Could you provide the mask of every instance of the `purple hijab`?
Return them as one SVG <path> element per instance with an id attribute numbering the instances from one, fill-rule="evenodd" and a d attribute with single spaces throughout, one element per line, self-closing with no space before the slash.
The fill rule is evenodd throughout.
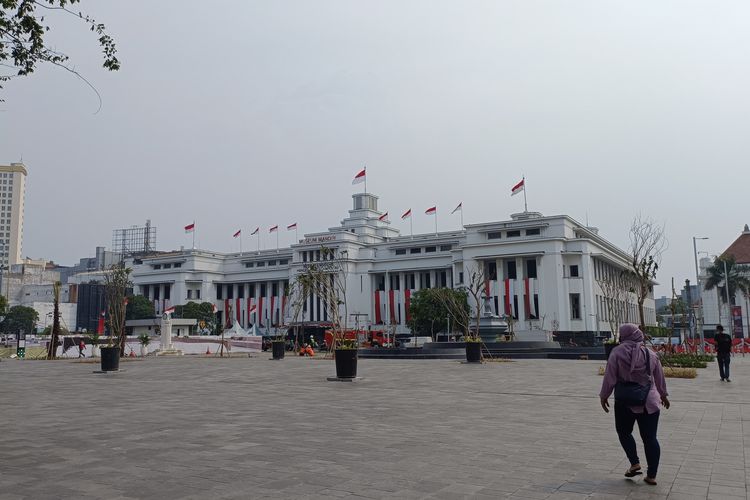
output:
<path id="1" fill-rule="evenodd" d="M 644 348 L 644 335 L 637 325 L 630 323 L 625 323 L 619 327 L 620 346 L 616 349 L 618 351 L 617 362 L 621 364 L 622 372 L 628 373 L 630 381 L 646 384 L 651 376 L 647 368 L 647 354 Z"/>

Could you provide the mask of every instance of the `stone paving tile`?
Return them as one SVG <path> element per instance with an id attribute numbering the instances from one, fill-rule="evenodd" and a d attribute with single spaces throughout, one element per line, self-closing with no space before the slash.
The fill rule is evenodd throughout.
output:
<path id="1" fill-rule="evenodd" d="M 598 406 L 599 362 L 528 360 L 469 367 L 453 361 L 360 361 L 362 380 L 355 384 L 332 384 L 324 380 L 334 372 L 331 361 L 293 358 L 270 364 L 263 358 L 230 359 L 187 357 L 129 363 L 126 371 L 111 377 L 94 376 L 90 365 L 72 362 L 0 362 L 0 394 L 4 429 L 0 433 L 0 499 L 39 498 L 310 498 L 432 498 L 669 499 L 748 498 L 750 470 L 750 395 L 743 384 L 721 384 L 713 367 L 700 371 L 697 380 L 668 379 L 673 407 L 661 414 L 659 435 L 663 454 L 656 488 L 621 476 L 628 464 L 616 438 L 612 415 L 605 415 Z M 737 382 L 750 380 L 750 359 L 736 358 L 732 367 Z"/>

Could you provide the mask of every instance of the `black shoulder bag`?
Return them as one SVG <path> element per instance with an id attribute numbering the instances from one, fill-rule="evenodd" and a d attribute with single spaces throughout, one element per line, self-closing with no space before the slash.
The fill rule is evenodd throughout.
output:
<path id="1" fill-rule="evenodd" d="M 642 385 L 635 382 L 623 381 L 618 381 L 615 386 L 614 393 L 614 397 L 615 401 L 630 406 L 645 406 L 652 385 L 651 378 L 651 357 L 647 348 L 645 349 L 647 361 L 647 371 L 649 378 L 648 384 Z"/>

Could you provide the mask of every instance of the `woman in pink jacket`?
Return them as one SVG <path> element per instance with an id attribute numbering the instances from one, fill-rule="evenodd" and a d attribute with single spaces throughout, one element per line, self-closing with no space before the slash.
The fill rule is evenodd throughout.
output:
<path id="1" fill-rule="evenodd" d="M 634 439 L 632 435 L 635 422 L 637 422 L 644 446 L 648 469 L 645 482 L 655 486 L 660 454 L 660 447 L 657 437 L 657 431 L 661 405 L 668 409 L 670 405 L 663 371 L 657 355 L 646 348 L 644 344 L 644 334 L 635 324 L 627 323 L 619 327 L 620 345 L 613 349 L 609 357 L 600 393 L 601 405 L 605 412 L 609 412 L 609 398 L 618 382 L 633 382 L 642 386 L 652 384 L 644 405 L 627 405 L 615 399 L 614 409 L 616 430 L 621 444 L 632 466 L 625 473 L 625 477 L 633 477 L 642 473 Z"/>

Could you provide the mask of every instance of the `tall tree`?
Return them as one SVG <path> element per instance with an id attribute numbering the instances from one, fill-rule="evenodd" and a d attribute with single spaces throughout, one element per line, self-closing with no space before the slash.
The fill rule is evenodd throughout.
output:
<path id="1" fill-rule="evenodd" d="M 108 313 L 107 324 L 109 331 L 109 346 L 120 346 L 120 356 L 124 356 L 126 336 L 125 335 L 125 316 L 127 304 L 126 299 L 127 295 L 127 291 L 132 285 L 130 278 L 131 269 L 126 267 L 122 262 L 111 266 L 104 274 L 105 294 Z"/>
<path id="2" fill-rule="evenodd" d="M 120 63 L 116 56 L 117 52 L 114 40 L 106 31 L 105 26 L 86 14 L 72 10 L 80 0 L 0 0 L 0 67 L 7 68 L 7 72 L 0 72 L 0 90 L 4 81 L 32 74 L 39 64 L 46 63 L 63 69 L 79 77 L 95 90 L 82 75 L 78 73 L 70 63 L 68 54 L 50 46 L 45 37 L 51 29 L 48 19 L 57 21 L 63 16 L 74 18 L 85 24 L 88 29 L 96 34 L 103 53 L 103 67 L 113 72 L 120 68 Z"/>
<path id="3" fill-rule="evenodd" d="M 4 333 L 9 334 L 18 334 L 21 330 L 29 334 L 35 332 L 35 325 L 39 319 L 37 311 L 31 307 L 23 306 L 13 306 L 8 310 L 4 319 L 0 325 Z"/>
<path id="4" fill-rule="evenodd" d="M 719 289 L 722 302 L 726 302 L 726 294 L 725 287 L 728 286 L 730 304 L 735 306 L 735 300 L 737 291 L 741 291 L 746 297 L 750 291 L 750 266 L 746 265 L 737 264 L 734 255 L 723 255 L 716 258 L 711 266 L 707 267 L 707 273 L 708 277 L 704 286 L 705 290 Z"/>
<path id="5" fill-rule="evenodd" d="M 661 260 L 662 254 L 667 246 L 663 225 L 659 225 L 651 219 L 638 214 L 633 219 L 630 230 L 630 265 L 635 284 L 635 291 L 638 308 L 640 325 L 646 327 L 644 308 L 644 302 L 653 289 L 653 285 Z"/>
<path id="6" fill-rule="evenodd" d="M 53 284 L 53 321 L 50 342 L 48 348 L 47 359 L 51 360 L 56 358 L 56 354 L 59 336 L 61 332 L 59 307 L 61 283 L 58 281 Z"/>
<path id="7" fill-rule="evenodd" d="M 407 325 L 413 332 L 428 333 L 433 337 L 437 334 L 447 330 L 447 323 L 452 314 L 448 304 L 453 303 L 445 298 L 442 294 L 453 294 L 457 306 L 465 309 L 467 315 L 469 310 L 466 292 L 445 288 L 430 288 L 420 290 L 411 297 L 409 309 L 411 315 Z"/>

